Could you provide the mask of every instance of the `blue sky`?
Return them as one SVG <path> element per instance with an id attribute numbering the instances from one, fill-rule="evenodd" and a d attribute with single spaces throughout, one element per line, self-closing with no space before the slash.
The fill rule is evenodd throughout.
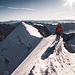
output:
<path id="1" fill-rule="evenodd" d="M 69 3 L 68 0 L 0 0 L 0 21 L 15 20 L 53 20 L 68 19 L 75 19 L 75 7 L 74 9 L 75 5 L 75 2 L 73 0 L 69 0 Z"/>

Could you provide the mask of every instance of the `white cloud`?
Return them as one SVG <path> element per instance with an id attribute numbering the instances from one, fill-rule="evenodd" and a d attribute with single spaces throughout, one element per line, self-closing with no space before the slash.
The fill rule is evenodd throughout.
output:
<path id="1" fill-rule="evenodd" d="M 36 9 L 28 8 L 20 8 L 12 7 L 8 7 L 9 9 L 18 10 L 31 10 L 32 11 Z"/>

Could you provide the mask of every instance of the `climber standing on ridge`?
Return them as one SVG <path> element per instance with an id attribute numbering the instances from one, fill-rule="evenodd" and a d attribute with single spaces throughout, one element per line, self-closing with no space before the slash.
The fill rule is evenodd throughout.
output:
<path id="1" fill-rule="evenodd" d="M 59 22 L 56 28 L 55 33 L 57 35 L 56 40 L 60 41 L 59 40 L 62 32 L 62 27 L 60 23 Z"/>

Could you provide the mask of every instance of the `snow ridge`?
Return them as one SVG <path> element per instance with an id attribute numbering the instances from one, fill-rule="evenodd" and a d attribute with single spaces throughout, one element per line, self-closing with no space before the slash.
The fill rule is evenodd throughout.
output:
<path id="1" fill-rule="evenodd" d="M 65 49 L 63 39 L 61 38 L 58 44 L 56 44 L 54 51 L 54 53 L 50 55 L 47 59 L 43 60 L 41 59 L 37 62 L 36 62 L 34 67 L 31 72 L 32 75 L 75 75 L 75 63 L 74 65 L 75 61 L 75 58 L 74 60 L 75 54 L 72 54 L 70 53 Z"/>
<path id="2" fill-rule="evenodd" d="M 38 31 L 37 29 L 30 25 L 27 24 L 23 22 L 22 23 L 26 28 L 26 29 L 29 33 L 31 35 L 39 38 L 43 37 Z"/>
<path id="3" fill-rule="evenodd" d="M 41 40 L 43 38 L 38 38 L 34 36 L 32 36 L 28 33 L 31 33 L 27 31 L 25 26 L 21 23 L 21 24 L 18 25 L 7 37 L 7 38 L 0 43 L 0 63 L 2 63 L 4 64 L 0 64 L 1 65 L 0 68 L 1 66 L 0 71 L 0 75 L 4 75 L 2 74 L 7 75 L 9 74 L 10 75 L 12 71 L 13 72 L 16 68 L 17 66 L 18 68 L 18 66 L 31 52 L 37 45 Z M 8 65 L 3 61 L 6 59 L 9 61 Z M 26 27 L 27 25 L 31 32 L 32 29 L 34 29 L 34 26 L 31 30 L 30 27 L 27 23 L 26 25 Z"/>

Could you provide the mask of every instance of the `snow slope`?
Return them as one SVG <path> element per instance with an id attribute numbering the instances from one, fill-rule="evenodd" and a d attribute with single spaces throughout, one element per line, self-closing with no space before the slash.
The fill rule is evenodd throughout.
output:
<path id="1" fill-rule="evenodd" d="M 31 69 L 31 73 L 28 75 L 75 75 L 75 53 L 73 54 L 68 52 L 65 48 L 63 43 L 63 39 L 61 38 L 59 43 L 55 45 L 55 48 L 53 54 L 51 54 L 48 58 L 44 60 L 40 59 L 36 62 L 32 70 Z"/>
<path id="2" fill-rule="evenodd" d="M 52 35 L 46 38 L 43 38 L 42 40 L 36 47 L 29 55 L 18 67 L 11 75 L 28 75 L 32 67 L 34 66 L 35 62 L 39 60 L 39 57 L 40 59 L 42 55 L 51 44 L 52 44 L 56 37 L 55 35 Z"/>
<path id="3" fill-rule="evenodd" d="M 35 36 L 41 38 L 39 37 L 43 37 L 38 31 L 37 29 L 30 25 L 25 24 L 27 23 L 22 22 L 22 23 L 26 28 L 26 29 L 29 33 L 30 35 Z"/>
<path id="4" fill-rule="evenodd" d="M 34 34 L 34 32 L 31 33 L 32 30 L 34 30 L 34 28 L 33 26 L 31 30 L 31 26 L 24 23 L 24 26 L 23 23 L 22 23 L 19 25 L 18 26 L 4 41 L 1 42 L 3 43 L 0 43 L 0 52 L 1 60 L 0 58 L 1 63 L 2 63 L 4 64 L 0 66 L 2 67 L 7 64 L 5 63 L 3 63 L 6 58 L 9 62 L 8 65 L 3 68 L 0 69 L 0 74 L 3 75 L 4 72 L 4 75 L 8 74 L 7 75 L 9 74 L 22 62 L 27 56 L 36 46 L 41 40 L 43 38 L 40 38 L 36 37 L 37 34 L 34 35 L 36 36 L 29 35 L 31 34 L 29 33 Z M 41 36 L 40 33 L 39 35 Z M 27 29 L 29 30 L 26 30 Z"/>

